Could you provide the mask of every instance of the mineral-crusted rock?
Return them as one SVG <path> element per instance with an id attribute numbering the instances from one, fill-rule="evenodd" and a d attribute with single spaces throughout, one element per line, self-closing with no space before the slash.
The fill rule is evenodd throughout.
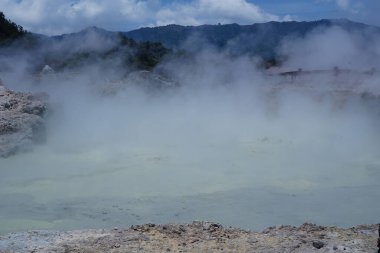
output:
<path id="1" fill-rule="evenodd" d="M 325 253 L 329 252 L 340 253 L 377 252 L 378 225 L 359 226 L 345 229 L 333 227 L 327 227 L 305 224 L 299 227 L 289 226 L 279 226 L 269 228 L 260 233 L 233 228 L 226 228 L 216 223 L 196 221 L 191 224 L 171 224 L 161 225 L 149 224 L 132 227 L 128 229 L 94 230 L 86 230 L 65 232 L 34 231 L 23 233 L 15 233 L 0 237 L 0 252 L 34 253 L 51 252 L 61 253 L 70 252 L 74 253 L 85 252 L 99 253 L 104 252 L 208 252 L 251 252 L 274 253 L 282 252 L 297 253 L 312 252 Z"/>
<path id="2" fill-rule="evenodd" d="M 41 142 L 44 138 L 44 122 L 43 117 L 46 111 L 46 102 L 42 101 L 45 100 L 29 93 L 24 93 L 12 91 L 1 85 L 0 86 L 0 157 L 6 157 L 21 151 L 28 150 L 33 142 Z"/>
<path id="3" fill-rule="evenodd" d="M 49 66 L 50 65 L 45 65 L 42 69 L 40 73 L 42 75 L 48 75 L 55 74 L 55 73 L 54 69 Z"/>

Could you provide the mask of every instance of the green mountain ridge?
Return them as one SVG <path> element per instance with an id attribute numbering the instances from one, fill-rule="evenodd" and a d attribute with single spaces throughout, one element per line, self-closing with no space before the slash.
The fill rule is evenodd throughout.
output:
<path id="1" fill-rule="evenodd" d="M 239 55 L 246 54 L 259 56 L 265 58 L 272 58 L 276 56 L 276 49 L 284 38 L 295 37 L 302 37 L 314 30 L 318 28 L 327 28 L 335 26 L 350 32 L 358 32 L 365 36 L 370 37 L 372 33 L 376 33 L 380 34 L 380 28 L 344 19 L 323 19 L 316 21 L 305 21 L 299 22 L 295 21 L 287 22 L 277 22 L 273 21 L 265 23 L 258 23 L 250 25 L 229 24 L 221 25 L 212 25 L 190 26 L 170 25 L 158 27 L 147 28 L 143 28 L 123 33 L 127 36 L 138 41 L 152 41 L 161 42 L 164 46 L 175 49 L 192 49 L 196 50 L 205 46 L 212 46 L 218 49 L 226 49 L 235 55 Z"/>
<path id="2" fill-rule="evenodd" d="M 23 28 L 10 20 L 6 18 L 3 12 L 0 12 L 0 45 L 3 45 L 11 43 L 14 40 L 21 37 L 27 33 Z"/>
<path id="3" fill-rule="evenodd" d="M 278 49 L 286 38 L 302 38 L 314 31 L 321 30 L 332 27 L 338 27 L 351 33 L 357 33 L 370 43 L 376 43 L 376 35 L 380 35 L 380 28 L 344 19 L 324 19 L 316 21 L 302 21 L 257 23 L 250 25 L 227 24 L 192 26 L 171 25 L 156 27 L 147 27 L 125 32 L 114 32 L 93 26 L 78 32 L 56 36 L 48 36 L 26 32 L 23 28 L 8 20 L 1 14 L 0 19 L 0 45 L 7 47 L 8 56 L 21 51 L 32 55 L 32 63 L 31 71 L 37 71 L 45 65 L 49 65 L 57 70 L 75 68 L 96 62 L 106 62 L 110 63 L 118 59 L 124 67 L 142 69 L 153 69 L 167 54 L 182 55 L 190 55 L 206 48 L 212 48 L 219 51 L 223 51 L 233 56 L 247 55 L 260 58 L 269 65 L 274 64 L 282 56 L 278 54 Z"/>
<path id="4" fill-rule="evenodd" d="M 76 33 L 66 34 L 55 36 L 48 36 L 26 32 L 22 27 L 17 25 L 9 20 L 8 21 L 2 13 L 0 26 L 0 60 L 1 70 L 12 69 L 10 60 L 16 55 L 21 55 L 26 58 L 27 65 L 27 71 L 34 74 L 39 73 L 44 66 L 48 65 L 53 69 L 57 71 L 72 70 L 96 64 L 112 66 L 116 68 L 123 68 L 129 71 L 136 69 L 141 69 L 148 70 L 153 68 L 170 50 L 164 47 L 158 42 L 137 42 L 118 32 L 112 32 L 96 27 L 90 27 Z"/>

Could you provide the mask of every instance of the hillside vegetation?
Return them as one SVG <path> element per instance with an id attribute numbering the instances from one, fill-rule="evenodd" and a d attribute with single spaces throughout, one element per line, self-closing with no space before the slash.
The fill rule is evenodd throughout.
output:
<path id="1" fill-rule="evenodd" d="M 10 20 L 6 18 L 3 12 L 0 12 L 0 45 L 3 45 L 11 42 L 16 39 L 21 37 L 27 33 L 23 28 L 22 26 L 16 24 Z"/>

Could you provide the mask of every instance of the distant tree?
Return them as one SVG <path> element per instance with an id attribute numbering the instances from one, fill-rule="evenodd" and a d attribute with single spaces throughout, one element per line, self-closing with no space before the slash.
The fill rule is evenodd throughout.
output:
<path id="1" fill-rule="evenodd" d="M 120 32 L 117 35 L 120 41 L 121 46 L 125 46 L 132 47 L 132 48 L 136 47 L 138 43 L 134 40 L 129 38 Z"/>
<path id="2" fill-rule="evenodd" d="M 170 50 L 164 47 L 161 43 L 157 42 L 141 42 L 139 43 L 138 43 L 136 52 L 133 58 L 132 59 L 132 64 L 136 67 L 140 69 L 151 69 L 157 65 L 162 59 L 164 56 L 170 52 Z"/>
<path id="3" fill-rule="evenodd" d="M 16 24 L 10 20 L 6 18 L 3 12 L 0 12 L 0 44 L 4 44 L 5 43 L 10 42 L 20 37 L 21 37 L 27 33 L 22 26 Z"/>

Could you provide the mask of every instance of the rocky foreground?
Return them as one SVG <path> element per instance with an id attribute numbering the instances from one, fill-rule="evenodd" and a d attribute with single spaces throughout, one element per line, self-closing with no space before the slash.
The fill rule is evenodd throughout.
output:
<path id="1" fill-rule="evenodd" d="M 32 143 L 41 141 L 44 137 L 43 131 L 44 127 L 43 117 L 47 108 L 46 103 L 43 98 L 27 93 L 16 92 L 8 89 L 2 85 L 1 80 L 0 81 L 0 157 L 7 157 L 18 152 L 26 150 L 30 148 Z"/>
<path id="2" fill-rule="evenodd" d="M 359 252 L 374 253 L 378 252 L 379 227 L 375 225 L 364 225 L 346 229 L 331 227 L 324 227 L 306 223 L 299 227 L 287 226 L 270 227 L 261 232 L 252 232 L 234 228 L 224 228 L 219 224 L 208 222 L 196 222 L 186 225 L 173 224 L 163 225 L 148 224 L 140 226 L 133 226 L 128 229 L 96 230 L 89 230 L 66 232 L 33 231 L 22 233 L 15 233 L 0 237 L 0 253 L 58 252 L 62 253 L 73 252 L 89 253 L 106 252 L 227 252 L 260 252 L 264 253 L 279 252 Z"/>

